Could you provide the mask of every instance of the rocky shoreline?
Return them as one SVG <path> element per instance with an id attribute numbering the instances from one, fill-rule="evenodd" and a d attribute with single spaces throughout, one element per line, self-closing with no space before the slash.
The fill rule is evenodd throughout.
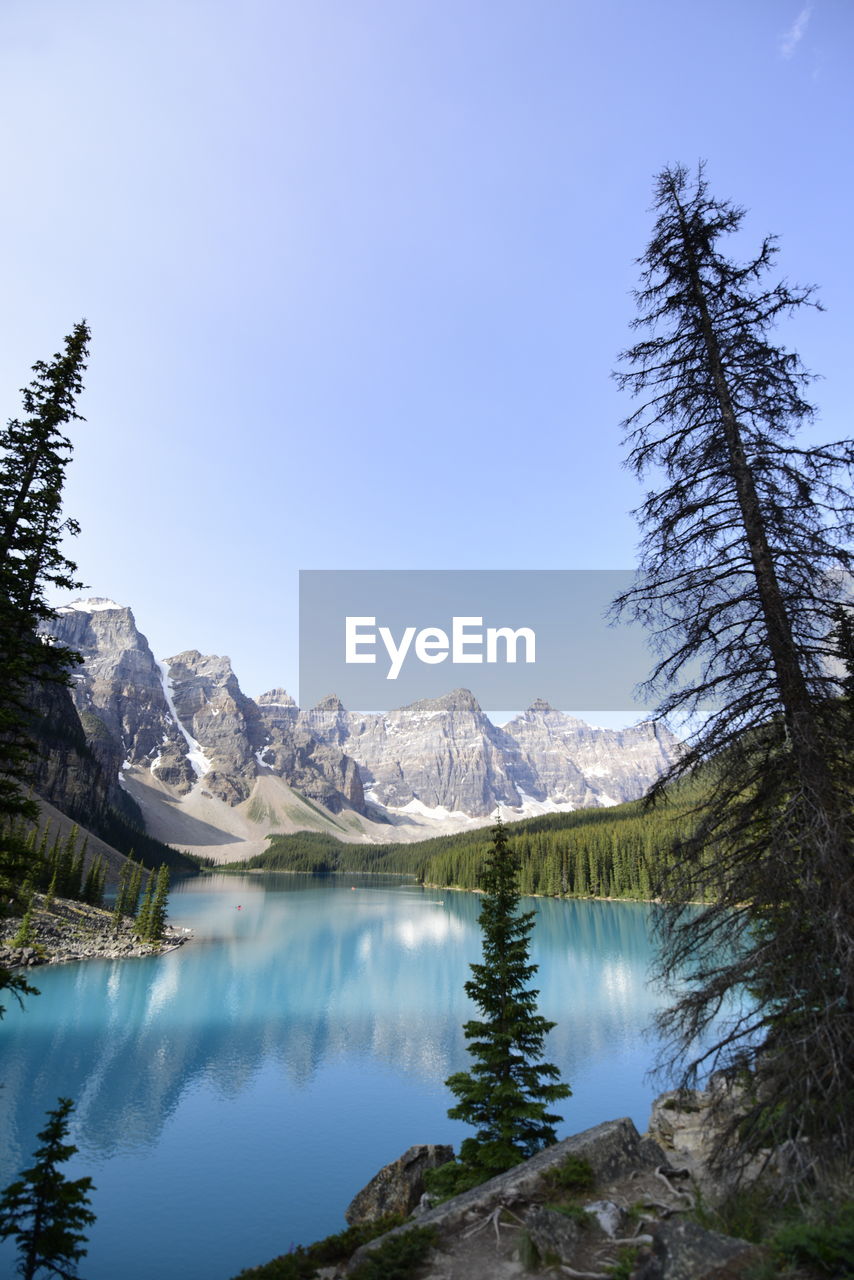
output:
<path id="1" fill-rule="evenodd" d="M 105 959 L 120 959 L 164 954 L 182 945 L 192 937 L 191 931 L 166 926 L 163 939 L 158 943 L 141 942 L 135 935 L 133 922 L 128 918 L 122 919 L 117 930 L 112 911 L 77 901 L 56 898 L 49 908 L 44 895 L 36 894 L 33 901 L 30 939 L 23 945 L 14 941 L 21 927 L 21 917 L 0 918 L 0 965 L 9 969 L 30 968 L 46 964 L 64 963 L 96 958 Z"/>
<path id="2" fill-rule="evenodd" d="M 821 1265 L 815 1267 L 781 1236 L 777 1238 L 774 1212 L 790 1198 L 790 1225 L 797 1205 L 802 1224 L 833 1221 L 848 1182 L 819 1185 L 812 1153 L 792 1141 L 759 1154 L 750 1164 L 711 1160 L 727 1107 L 739 1107 L 740 1092 L 717 1076 L 706 1091 L 673 1090 L 655 1099 L 647 1133 L 641 1135 L 628 1117 L 609 1121 L 567 1138 L 492 1179 L 437 1204 L 425 1192 L 424 1171 L 441 1165 L 454 1154 L 448 1146 L 416 1145 L 383 1169 L 357 1194 L 345 1212 L 349 1230 L 242 1272 L 234 1280 L 275 1280 L 312 1274 L 316 1280 L 343 1280 L 370 1275 L 406 1276 L 411 1280 L 523 1280 L 532 1273 L 606 1280 L 765 1280 L 773 1275 L 799 1280 L 849 1276 L 849 1270 L 836 1267 L 841 1249 L 831 1227 Z M 408 1238 L 418 1250 L 407 1270 L 392 1269 Z M 357 1232 L 379 1228 L 361 1244 Z M 743 1238 L 733 1227 L 747 1227 L 750 1239 Z"/>
<path id="3" fill-rule="evenodd" d="M 700 1226 L 694 1217 L 699 1204 L 694 1118 L 704 1096 L 670 1094 L 656 1100 L 648 1134 L 640 1135 L 628 1117 L 606 1122 L 563 1140 L 503 1173 L 434 1207 L 424 1193 L 423 1171 L 444 1161 L 449 1148 L 416 1146 L 383 1170 L 356 1196 L 345 1213 L 350 1227 L 410 1215 L 407 1220 L 357 1248 L 350 1257 L 316 1270 L 317 1280 L 341 1280 L 361 1273 L 360 1265 L 382 1253 L 391 1240 L 415 1229 L 431 1231 L 428 1253 L 407 1274 L 416 1280 L 444 1280 L 465 1275 L 466 1280 L 521 1280 L 532 1271 L 602 1280 L 618 1275 L 629 1280 L 751 1280 L 764 1252 L 751 1242 Z M 275 1280 L 298 1272 L 286 1268 L 287 1256 L 242 1272 L 235 1280 Z M 683 1104 L 687 1108 L 688 1134 L 684 1123 Z"/>

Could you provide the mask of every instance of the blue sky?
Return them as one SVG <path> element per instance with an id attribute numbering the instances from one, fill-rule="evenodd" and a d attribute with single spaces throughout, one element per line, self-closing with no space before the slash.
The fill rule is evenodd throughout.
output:
<path id="1" fill-rule="evenodd" d="M 629 409 L 608 376 L 628 339 L 637 259 L 649 235 L 652 177 L 664 164 L 706 158 L 711 190 L 747 206 L 745 253 L 769 230 L 781 235 L 781 270 L 795 281 L 818 283 L 826 314 L 802 316 L 785 335 L 818 373 L 816 439 L 849 435 L 852 318 L 851 151 L 853 10 L 848 0 L 576 2 L 565 0 L 153 0 L 4 0 L 0 8 L 0 119 L 7 189 L 0 210 L 6 325 L 0 352 L 0 413 L 13 416 L 32 361 L 50 354 L 81 315 L 92 324 L 92 354 L 66 505 L 83 526 L 72 552 L 91 591 L 130 604 L 160 658 L 189 647 L 230 655 L 246 693 L 297 682 L 297 576 L 299 568 L 625 568 L 634 562 L 637 483 L 621 469 L 620 420 Z"/>

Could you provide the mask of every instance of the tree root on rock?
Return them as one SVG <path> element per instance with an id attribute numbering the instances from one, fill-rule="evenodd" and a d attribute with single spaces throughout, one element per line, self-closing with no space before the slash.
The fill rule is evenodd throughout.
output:
<path id="1" fill-rule="evenodd" d="M 696 1207 L 695 1197 L 686 1191 L 681 1191 L 675 1188 L 663 1171 L 660 1165 L 654 1171 L 655 1176 L 664 1182 L 671 1194 L 678 1198 L 682 1198 L 686 1199 L 692 1208 Z M 675 1175 L 686 1171 L 678 1171 L 673 1171 Z"/>
<path id="2" fill-rule="evenodd" d="M 500 1223 L 500 1215 L 505 1212 L 516 1218 L 520 1226 L 524 1225 L 521 1219 L 505 1205 L 498 1205 L 494 1210 L 480 1221 L 463 1233 L 462 1238 L 469 1239 L 483 1230 L 492 1222 L 494 1226 L 496 1237 L 496 1247 L 500 1247 L 500 1227 L 516 1230 L 520 1229 L 513 1223 Z"/>

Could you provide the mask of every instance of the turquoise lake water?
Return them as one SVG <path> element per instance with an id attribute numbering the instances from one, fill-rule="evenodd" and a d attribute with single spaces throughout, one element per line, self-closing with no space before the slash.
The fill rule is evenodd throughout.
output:
<path id="1" fill-rule="evenodd" d="M 86 1280 L 228 1280 L 242 1269 L 344 1227 L 343 1211 L 354 1194 L 385 1164 L 416 1142 L 458 1142 L 471 1131 L 445 1114 L 452 1100 L 442 1082 L 469 1062 L 461 1026 L 475 1012 L 463 992 L 470 962 L 480 960 L 477 895 L 423 889 L 397 878 L 269 876 L 199 878 L 179 885 L 170 896 L 170 922 L 194 929 L 193 942 L 163 957 L 46 967 L 33 972 L 41 994 L 20 1011 L 12 1002 L 0 1027 L 0 1114 L 4 1142 L 0 1157 L 0 1187 L 28 1164 L 47 1111 L 61 1094 L 76 1100 L 72 1137 L 80 1152 L 63 1168 L 71 1177 L 92 1176 L 97 1219 L 79 1274 Z M 645 1079 L 656 1045 L 644 1032 L 661 1000 L 647 984 L 649 907 L 642 904 L 525 900 L 538 913 L 531 958 L 538 964 L 539 1012 L 559 1023 L 547 1040 L 547 1054 L 573 1088 L 559 1137 L 624 1114 L 644 1129 L 656 1087 Z M 0 1245 L 0 1274 L 13 1274 L 14 1246 Z"/>

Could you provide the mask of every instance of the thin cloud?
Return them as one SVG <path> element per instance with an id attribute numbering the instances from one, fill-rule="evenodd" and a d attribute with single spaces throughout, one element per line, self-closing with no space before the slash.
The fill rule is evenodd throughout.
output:
<path id="1" fill-rule="evenodd" d="M 782 56 L 787 59 L 792 57 L 806 32 L 812 11 L 811 5 L 802 9 L 792 25 L 782 36 L 780 42 L 780 51 Z"/>

